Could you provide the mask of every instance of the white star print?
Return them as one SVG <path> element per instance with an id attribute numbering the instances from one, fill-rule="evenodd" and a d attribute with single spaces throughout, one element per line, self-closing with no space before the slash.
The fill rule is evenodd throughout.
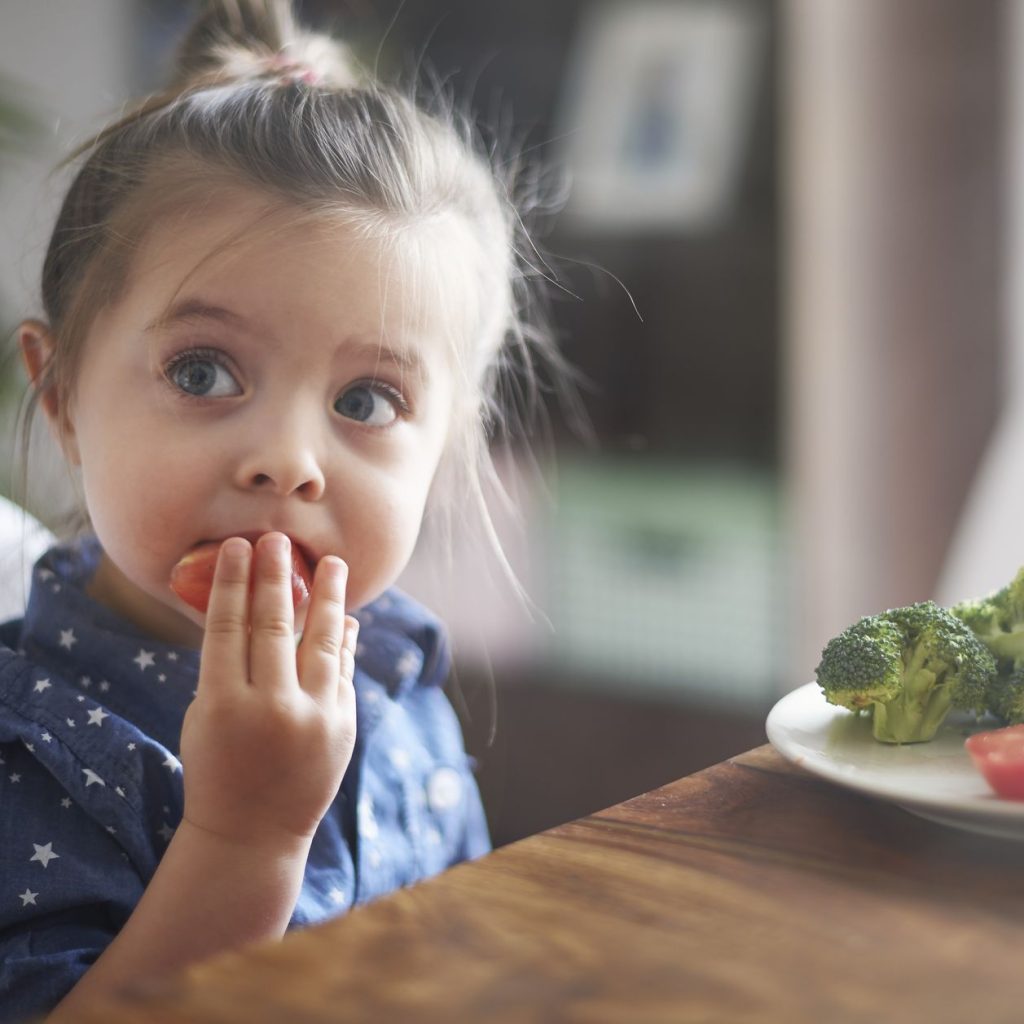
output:
<path id="1" fill-rule="evenodd" d="M 76 724 L 74 720 L 70 718 L 66 718 L 66 722 L 69 727 L 74 728 L 76 727 Z"/>
<path id="2" fill-rule="evenodd" d="M 35 748 L 33 744 L 25 742 L 24 746 L 28 752 L 33 753 L 35 752 Z"/>
<path id="3" fill-rule="evenodd" d="M 162 764 L 167 767 L 173 772 L 182 770 L 182 766 L 180 762 L 173 754 L 169 754 L 167 758 Z"/>
<path id="4" fill-rule="evenodd" d="M 328 894 L 330 899 L 336 904 L 342 904 L 345 900 L 345 893 L 340 889 L 334 886 Z"/>
<path id="5" fill-rule="evenodd" d="M 23 907 L 29 905 L 36 905 L 36 897 L 40 894 L 37 892 L 33 892 L 27 888 L 24 894 L 19 894 L 19 897 L 22 901 Z"/>
<path id="6" fill-rule="evenodd" d="M 165 822 L 162 827 L 158 830 L 158 834 L 165 842 L 169 842 L 175 833 L 175 829 Z"/>
<path id="7" fill-rule="evenodd" d="M 41 738 L 44 742 L 48 743 L 52 742 L 52 736 L 46 730 L 41 734 Z"/>
<path id="8" fill-rule="evenodd" d="M 61 630 L 59 645 L 69 650 L 70 650 L 77 641 L 77 639 L 72 628 L 67 630 Z"/>
<path id="9" fill-rule="evenodd" d="M 158 681 L 162 683 L 166 681 L 167 677 L 165 673 L 160 673 L 158 676 Z"/>
<path id="10" fill-rule="evenodd" d="M 34 688 L 36 692 L 41 693 L 52 686 L 52 685 L 48 677 L 37 681 Z"/>
<path id="11" fill-rule="evenodd" d="M 20 782 L 22 776 L 18 773 L 12 773 L 9 777 L 11 784 Z"/>
<path id="12" fill-rule="evenodd" d="M 130 742 L 127 746 L 128 751 L 133 751 L 135 750 L 137 745 L 133 742 Z"/>
<path id="13" fill-rule="evenodd" d="M 94 784 L 98 784 L 102 786 L 106 785 L 105 781 L 93 770 L 88 768 L 83 770 L 83 773 L 86 777 L 86 788 Z"/>
<path id="14" fill-rule="evenodd" d="M 46 569 L 44 568 L 39 571 L 39 578 L 44 581 L 48 581 L 54 578 L 55 574 L 52 570 Z"/>
<path id="15" fill-rule="evenodd" d="M 60 801 L 62 808 L 68 809 L 72 806 L 72 802 L 70 798 L 66 797 Z"/>
<path id="16" fill-rule="evenodd" d="M 91 725 L 102 726 L 102 722 L 104 718 L 109 717 L 109 714 L 101 708 L 98 707 L 88 712 L 89 720 L 88 724 Z"/>
<path id="17" fill-rule="evenodd" d="M 77 695 L 76 698 L 77 702 L 82 703 L 84 703 L 85 699 L 84 695 Z"/>
<path id="18" fill-rule="evenodd" d="M 422 664 L 421 657 L 414 651 L 410 650 L 401 656 L 396 663 L 396 668 L 400 675 L 405 676 L 418 672 Z"/>
<path id="19" fill-rule="evenodd" d="M 154 664 L 154 652 L 150 652 L 140 648 L 139 654 L 133 659 L 134 663 L 138 664 L 140 669 L 144 671 L 146 668 Z"/>
<path id="20" fill-rule="evenodd" d="M 58 859 L 60 856 L 52 851 L 52 841 L 44 845 L 32 844 L 35 850 L 35 854 L 30 858 L 30 862 L 35 861 L 39 861 L 45 869 L 51 859 Z"/>
<path id="21" fill-rule="evenodd" d="M 52 590 L 53 593 L 59 593 L 61 590 L 61 584 L 58 583 L 53 585 Z"/>
<path id="22" fill-rule="evenodd" d="M 87 676 L 82 676 L 79 681 L 81 686 L 84 688 L 88 688 L 91 686 L 92 682 L 91 678 Z"/>
<path id="23" fill-rule="evenodd" d="M 110 691 L 110 683 L 104 680 L 99 683 L 99 689 L 104 693 Z"/>
<path id="24" fill-rule="evenodd" d="M 362 836 L 367 839 L 372 840 L 377 838 L 379 834 L 379 827 L 375 817 L 374 803 L 368 794 L 360 798 L 358 809 L 358 815 L 360 822 L 359 829 Z"/>
<path id="25" fill-rule="evenodd" d="M 178 655 L 176 651 L 172 651 L 167 653 L 168 659 L 172 661 L 178 661 Z"/>

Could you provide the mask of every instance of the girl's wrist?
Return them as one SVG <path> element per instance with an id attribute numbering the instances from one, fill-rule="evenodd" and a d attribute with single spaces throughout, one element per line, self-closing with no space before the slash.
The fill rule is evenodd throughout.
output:
<path id="1" fill-rule="evenodd" d="M 290 833 L 269 831 L 244 835 L 233 835 L 203 826 L 184 816 L 176 830 L 172 840 L 179 847 L 186 844 L 211 856 L 228 858 L 234 861 L 240 858 L 246 863 L 250 864 L 261 861 L 294 863 L 303 868 L 312 842 L 312 836 L 298 836 Z"/>

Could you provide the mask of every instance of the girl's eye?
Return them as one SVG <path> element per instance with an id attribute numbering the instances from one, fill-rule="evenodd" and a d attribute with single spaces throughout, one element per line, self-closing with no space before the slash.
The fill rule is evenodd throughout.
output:
<path id="1" fill-rule="evenodd" d="M 171 361 L 164 373 L 171 384 L 186 394 L 194 397 L 211 398 L 229 397 L 241 394 L 242 390 L 235 378 L 214 353 L 206 353 L 197 350 L 183 353 Z"/>
<path id="2" fill-rule="evenodd" d="M 372 427 L 386 427 L 395 422 L 399 415 L 399 410 L 408 411 L 408 408 L 400 393 L 388 385 L 380 383 L 373 384 L 357 384 L 350 387 L 337 398 L 334 404 L 335 411 L 345 417 Z"/>

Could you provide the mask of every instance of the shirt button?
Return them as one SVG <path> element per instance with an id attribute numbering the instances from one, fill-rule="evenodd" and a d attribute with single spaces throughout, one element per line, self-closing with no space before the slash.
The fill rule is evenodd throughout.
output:
<path id="1" fill-rule="evenodd" d="M 440 767 L 433 772 L 428 781 L 426 791 L 428 805 L 433 812 L 438 813 L 450 810 L 460 803 L 462 792 L 462 781 L 460 775 L 453 767 Z"/>

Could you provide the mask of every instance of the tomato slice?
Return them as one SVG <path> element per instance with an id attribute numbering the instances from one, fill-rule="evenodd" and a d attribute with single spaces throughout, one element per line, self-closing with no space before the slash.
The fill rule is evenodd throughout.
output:
<path id="1" fill-rule="evenodd" d="M 173 568 L 170 577 L 170 587 L 185 602 L 202 613 L 207 611 L 220 546 L 220 542 L 211 542 L 197 547 L 184 556 Z M 291 588 L 294 606 L 298 607 L 309 595 L 312 573 L 304 557 L 293 544 L 291 552 L 292 568 Z"/>
<path id="2" fill-rule="evenodd" d="M 995 792 L 1005 799 L 1024 801 L 1024 725 L 1015 725 L 971 735 L 965 742 L 965 746 L 975 765 Z"/>

